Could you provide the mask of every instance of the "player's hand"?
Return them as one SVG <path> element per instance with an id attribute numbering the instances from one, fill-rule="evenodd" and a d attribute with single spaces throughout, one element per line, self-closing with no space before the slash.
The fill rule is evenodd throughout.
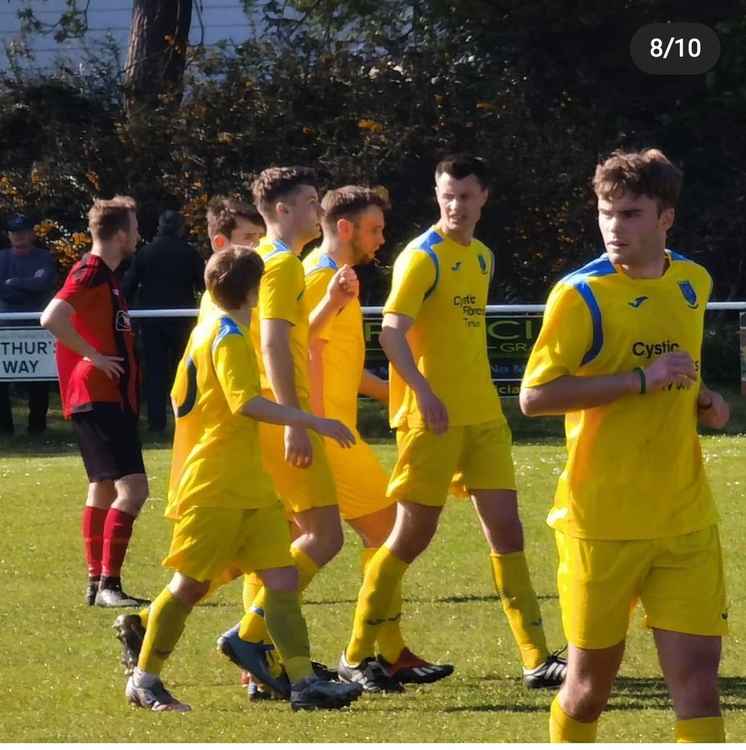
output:
<path id="1" fill-rule="evenodd" d="M 359 292 L 359 281 L 355 272 L 349 265 L 344 265 L 336 272 L 330 281 L 327 290 L 330 298 L 334 304 L 341 308 L 357 296 Z"/>
<path id="2" fill-rule="evenodd" d="M 124 372 L 124 367 L 120 364 L 124 359 L 119 356 L 114 356 L 106 355 L 98 353 L 85 358 L 93 364 L 96 368 L 101 370 L 111 379 L 116 381 Z"/>
<path id="3" fill-rule="evenodd" d="M 697 410 L 699 423 L 711 429 L 723 429 L 729 421 L 730 415 L 730 407 L 721 394 L 704 388 L 700 392 L 697 403 Z"/>
<path id="4" fill-rule="evenodd" d="M 441 434 L 447 431 L 448 427 L 448 415 L 446 407 L 443 403 L 433 392 L 429 387 L 427 387 L 416 393 L 417 402 L 425 423 L 426 428 L 435 434 Z"/>
<path id="5" fill-rule="evenodd" d="M 284 431 L 285 447 L 285 461 L 292 466 L 299 468 L 307 468 L 311 465 L 313 457 L 312 445 L 309 436 L 305 429 L 297 427 L 287 426 Z"/>
<path id="6" fill-rule="evenodd" d="M 352 432 L 341 422 L 337 420 L 318 417 L 314 422 L 313 429 L 319 434 L 334 440 L 343 448 L 348 448 L 355 444 L 355 438 Z"/>
<path id="7" fill-rule="evenodd" d="M 660 390 L 671 385 L 687 387 L 697 382 L 697 371 L 693 359 L 687 352 L 677 351 L 662 355 L 644 370 L 646 382 L 646 390 L 651 392 Z"/>

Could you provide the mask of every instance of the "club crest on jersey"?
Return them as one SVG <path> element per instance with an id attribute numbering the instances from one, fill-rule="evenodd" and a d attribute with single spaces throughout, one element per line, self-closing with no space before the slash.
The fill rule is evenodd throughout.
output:
<path id="1" fill-rule="evenodd" d="M 487 263 L 483 255 L 479 254 L 477 257 L 482 275 L 486 275 L 488 272 L 488 268 Z"/>
<path id="2" fill-rule="evenodd" d="M 689 281 L 682 281 L 677 283 L 684 298 L 691 309 L 696 309 L 698 305 L 696 292 Z"/>
<path id="3" fill-rule="evenodd" d="M 115 323 L 115 331 L 131 331 L 132 329 L 130 316 L 127 312 L 123 310 L 119 310 L 116 314 Z"/>

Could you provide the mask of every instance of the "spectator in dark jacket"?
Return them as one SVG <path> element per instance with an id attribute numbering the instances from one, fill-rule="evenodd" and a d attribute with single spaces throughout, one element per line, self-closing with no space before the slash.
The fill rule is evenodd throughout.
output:
<path id="1" fill-rule="evenodd" d="M 49 251 L 34 245 L 33 223 L 27 216 L 15 215 L 8 220 L 5 227 L 12 247 L 0 251 L 0 312 L 35 312 L 43 310 L 53 295 L 57 276 L 55 260 Z M 46 429 L 49 382 L 27 382 L 29 398 L 28 432 L 39 433 Z M 13 434 L 14 428 L 10 397 L 10 382 L 0 382 L 0 433 Z M 0 321 L 0 325 L 8 327 L 15 325 L 26 326 L 34 324 L 30 319 L 21 321 Z"/>
<path id="2" fill-rule="evenodd" d="M 161 214 L 155 239 L 138 251 L 122 282 L 123 291 L 131 307 L 144 309 L 181 308 L 195 308 L 198 294 L 204 289 L 204 261 L 197 251 L 183 238 L 184 223 L 182 216 L 177 211 L 166 211 Z M 190 317 L 141 319 L 140 329 L 142 336 L 144 389 L 150 430 L 156 432 L 165 431 L 168 396 L 178 362 L 183 352 L 195 320 Z"/>

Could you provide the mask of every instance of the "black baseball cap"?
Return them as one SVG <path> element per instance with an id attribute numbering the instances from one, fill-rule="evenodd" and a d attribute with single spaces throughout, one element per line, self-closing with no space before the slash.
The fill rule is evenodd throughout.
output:
<path id="1" fill-rule="evenodd" d="M 16 214 L 9 217 L 6 222 L 6 231 L 13 232 L 29 230 L 33 230 L 34 226 L 34 222 L 27 216 L 20 214 Z"/>

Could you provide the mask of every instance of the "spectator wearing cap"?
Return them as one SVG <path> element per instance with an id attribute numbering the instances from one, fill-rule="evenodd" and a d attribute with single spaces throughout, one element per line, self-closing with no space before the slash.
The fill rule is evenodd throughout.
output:
<path id="1" fill-rule="evenodd" d="M 34 224 L 27 216 L 15 215 L 10 217 L 5 226 L 10 242 L 10 248 L 0 253 L 0 312 L 35 312 L 43 310 L 53 295 L 57 277 L 56 262 L 48 250 L 35 246 Z M 28 382 L 29 407 L 28 428 L 29 433 L 42 433 L 46 428 L 49 394 L 49 382 Z M 14 429 L 9 382 L 0 382 L 0 432 L 12 434 Z M 29 325 L 30 321 L 0 321 L 2 326 Z"/>
<path id="2" fill-rule="evenodd" d="M 197 251 L 184 238 L 184 220 L 178 211 L 167 210 L 160 215 L 157 234 L 153 241 L 138 251 L 122 282 L 122 288 L 131 308 L 159 309 L 166 308 L 195 308 L 198 294 L 204 289 L 204 261 Z M 184 350 L 195 319 L 188 317 L 143 319 L 141 323 L 144 389 L 147 406 L 149 429 L 154 432 L 164 432 L 166 425 L 168 394 L 175 375 L 176 367 Z"/>

